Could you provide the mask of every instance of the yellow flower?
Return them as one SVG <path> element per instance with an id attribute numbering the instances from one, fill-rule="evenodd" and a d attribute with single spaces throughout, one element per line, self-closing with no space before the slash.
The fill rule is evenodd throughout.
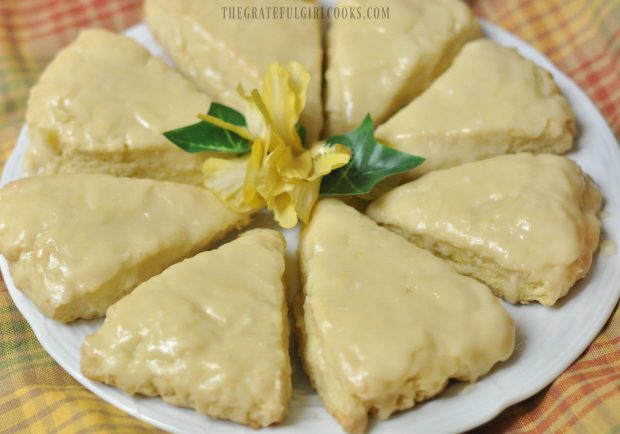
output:
<path id="1" fill-rule="evenodd" d="M 247 103 L 246 118 L 247 128 L 239 127 L 205 115 L 199 116 L 204 120 L 230 130 L 252 141 L 250 154 L 234 159 L 208 158 L 203 167 L 205 185 L 230 207 L 241 212 L 250 212 L 266 207 L 273 211 L 276 219 L 282 227 L 289 228 L 297 224 L 298 219 L 307 222 L 313 207 L 318 198 L 322 177 L 332 171 L 347 164 L 351 155 L 350 149 L 342 145 L 327 146 L 323 143 L 314 144 L 310 149 L 304 147 L 297 131 L 298 120 L 306 102 L 306 94 L 311 75 L 299 63 L 291 62 L 286 69 L 277 63 L 271 64 L 264 78 L 262 92 L 254 90 L 247 96 L 240 87 L 239 92 Z"/>

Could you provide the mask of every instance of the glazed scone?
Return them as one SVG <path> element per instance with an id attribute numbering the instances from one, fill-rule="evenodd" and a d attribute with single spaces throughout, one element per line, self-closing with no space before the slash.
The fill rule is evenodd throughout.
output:
<path id="1" fill-rule="evenodd" d="M 81 350 L 81 371 L 89 378 L 118 387 L 128 393 L 161 397 L 172 404 L 189 407 L 215 418 L 226 419 L 256 427 L 266 426 L 283 420 L 291 393 L 291 371 L 288 349 L 289 332 L 285 294 L 283 283 L 285 241 L 279 232 L 264 229 L 251 231 L 216 250 L 202 253 L 173 266 L 139 286 L 136 290 L 109 308 L 104 325 L 94 334 L 86 338 Z"/>
<path id="2" fill-rule="evenodd" d="M 389 2 L 373 0 L 342 0 L 337 3 L 341 8 L 360 7 L 365 11 L 374 7 L 378 12 L 389 4 L 389 18 L 367 19 L 343 19 L 333 20 L 328 34 L 328 62 L 326 74 L 326 106 L 328 135 L 340 134 L 356 128 L 369 112 L 376 123 L 382 122 L 420 93 L 442 72 L 446 69 L 462 46 L 468 41 L 481 35 L 480 27 L 473 13 L 465 3 L 459 0 L 393 0 Z"/>
<path id="3" fill-rule="evenodd" d="M 398 150 L 427 158 L 425 163 L 408 173 L 410 179 L 433 170 L 451 167 L 464 163 L 509 153 L 526 152 L 543 153 L 562 153 L 571 149 L 576 131 L 574 115 L 567 101 L 559 91 L 550 73 L 523 57 L 514 49 L 505 47 L 486 39 L 480 39 L 466 44 L 455 59 L 451 67 L 432 84 L 425 92 L 377 129 L 376 138 Z"/>
<path id="4" fill-rule="evenodd" d="M 163 136 L 163 132 L 197 122 L 196 114 L 207 112 L 211 101 L 188 80 L 165 64 L 162 60 L 151 56 L 143 47 L 130 38 L 103 30 L 83 30 L 76 41 L 60 52 L 47 68 L 31 91 L 26 115 L 31 145 L 25 158 L 25 170 L 28 175 L 67 173 L 102 173 L 120 176 L 146 178 L 196 184 L 202 183 L 201 167 L 207 155 L 203 154 L 190 154 L 178 148 Z"/>
<path id="5" fill-rule="evenodd" d="M 317 204 L 311 221 L 301 234 L 299 256 L 304 289 L 295 306 L 296 323 L 304 366 L 324 405 L 347 432 L 362 432 L 366 426 L 369 413 L 375 413 L 382 419 L 441 392 L 451 378 L 467 381 L 474 381 L 489 371 L 496 362 L 506 360 L 514 349 L 514 324 L 499 299 L 493 296 L 485 285 L 457 273 L 450 265 L 384 228 L 340 201 L 328 199 Z"/>
<path id="6" fill-rule="evenodd" d="M 229 231 L 248 222 L 249 217 L 231 211 L 206 189 L 187 185 L 143 179 L 121 178 L 97 174 L 68 174 L 27 178 L 7 185 L 0 190 L 0 251 L 7 259 L 15 285 L 29 297 L 43 314 L 63 322 L 102 316 L 108 307 L 139 284 L 172 264 L 200 250 Z"/>
<path id="7" fill-rule="evenodd" d="M 147 23 L 159 42 L 174 61 L 177 68 L 190 78 L 216 102 L 228 105 L 242 112 L 246 106 L 236 91 L 240 83 L 247 92 L 260 87 L 263 76 L 271 62 L 279 62 L 284 65 L 292 61 L 300 62 L 310 73 L 312 77 L 308 91 L 306 105 L 300 120 L 307 132 L 308 143 L 312 143 L 319 138 L 323 122 L 321 94 L 322 88 L 322 67 L 321 24 L 319 19 L 258 19 L 224 16 L 239 7 L 228 0 L 146 0 L 144 4 L 144 15 Z M 283 8 L 311 8 L 315 3 L 302 0 L 270 0 L 260 2 L 261 6 L 279 10 Z"/>
<path id="8" fill-rule="evenodd" d="M 497 157 L 431 173 L 389 192 L 368 207 L 367 214 L 373 219 L 450 262 L 461 273 L 474 277 L 490 286 L 497 295 L 512 303 L 538 301 L 546 305 L 552 305 L 567 292 L 576 281 L 586 275 L 599 242 L 600 223 L 596 215 L 601 206 L 601 194 L 588 176 L 584 174 L 577 164 L 565 157 L 552 155 L 517 154 Z"/>

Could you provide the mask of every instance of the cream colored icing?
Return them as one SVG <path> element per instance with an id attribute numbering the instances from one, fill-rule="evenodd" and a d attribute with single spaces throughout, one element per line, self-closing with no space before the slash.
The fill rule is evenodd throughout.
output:
<path id="1" fill-rule="evenodd" d="M 389 8 L 389 19 L 345 19 L 333 20 L 328 34 L 328 66 L 326 74 L 326 106 L 329 134 L 339 134 L 357 127 L 368 112 L 378 124 L 382 122 L 420 93 L 447 67 L 464 43 L 481 35 L 479 25 L 469 6 L 459 0 L 393 0 L 389 2 L 372 0 L 341 0 L 338 4 L 340 8 L 361 7 L 364 13 L 368 8 Z"/>
<path id="2" fill-rule="evenodd" d="M 197 90 L 191 83 L 169 67 L 162 60 L 150 56 L 146 50 L 130 38 L 103 30 L 92 29 L 83 31 L 74 43 L 59 53 L 42 75 L 38 83 L 33 87 L 28 104 L 27 120 L 32 144 L 26 159 L 26 171 L 30 174 L 47 174 L 78 171 L 110 173 L 117 175 L 199 182 L 201 177 L 200 168 L 205 158 L 205 154 L 187 154 L 163 137 L 163 132 L 197 122 L 196 115 L 209 109 L 210 99 Z"/>
<path id="3" fill-rule="evenodd" d="M 319 138 L 323 120 L 321 96 L 322 56 L 320 19 L 247 19 L 243 18 L 225 19 L 224 8 L 244 6 L 225 0 L 146 0 L 144 8 L 146 23 L 180 70 L 189 77 L 215 101 L 244 111 L 245 105 L 237 92 L 238 85 L 242 84 L 246 92 L 259 87 L 265 72 L 272 61 L 284 64 L 296 60 L 307 68 L 312 78 L 307 96 L 306 106 L 300 121 L 307 131 L 308 144 Z M 299 8 L 312 6 L 313 2 L 298 0 L 270 0 L 260 2 L 260 7 L 294 7 Z"/>
<path id="4" fill-rule="evenodd" d="M 109 309 L 103 327 L 86 339 L 82 349 L 81 369 L 88 377 L 114 385 L 131 394 L 160 395 L 170 403 L 195 408 L 201 413 L 262 427 L 283 419 L 291 392 L 291 372 L 288 350 L 288 318 L 283 284 L 285 243 L 281 234 L 271 230 L 253 230 L 216 250 L 202 253 L 173 266 L 143 284 Z"/>
<path id="5" fill-rule="evenodd" d="M 427 161 L 410 173 L 411 177 L 431 171 L 497 155 L 522 151 L 563 153 L 571 148 L 575 131 L 574 116 L 566 99 L 561 95 L 550 74 L 511 48 L 507 48 L 487 39 L 480 39 L 466 44 L 449 69 L 434 82 L 426 91 L 378 129 L 376 133 L 378 139 L 402 151 L 425 157 Z"/>
<path id="6" fill-rule="evenodd" d="M 232 212 L 205 189 L 186 185 L 92 174 L 88 175 L 59 175 L 28 178 L 11 183 L 0 190 L 0 251 L 8 260 L 15 285 L 27 295 L 44 314 L 66 322 L 79 318 L 90 318 L 103 315 L 107 307 L 143 281 L 158 273 L 171 264 L 199 250 L 229 230 L 246 222 L 246 216 Z"/>
<path id="7" fill-rule="evenodd" d="M 488 259 L 506 270 L 519 272 L 521 277 L 509 287 L 502 288 L 506 299 L 513 302 L 523 299 L 521 294 L 523 281 L 539 282 L 543 287 L 542 300 L 551 304 L 567 292 L 577 278 L 583 277 L 589 268 L 593 251 L 598 247 L 600 224 L 596 215 L 601 205 L 600 193 L 575 162 L 564 157 L 552 155 L 517 154 L 497 157 L 431 173 L 417 180 L 401 186 L 381 197 L 367 209 L 367 214 L 379 223 L 397 228 L 404 234 L 425 237 L 428 243 L 439 241 L 467 254 L 473 262 L 473 256 Z"/>
<path id="8" fill-rule="evenodd" d="M 349 431 L 361 431 L 366 423 L 366 413 L 374 409 L 382 419 L 397 410 L 412 407 L 414 403 L 440 393 L 450 377 L 471 382 L 489 371 L 494 364 L 509 357 L 514 348 L 514 324 L 499 300 L 493 296 L 485 285 L 457 273 L 446 263 L 375 223 L 339 200 L 321 200 L 317 205 L 310 223 L 303 231 L 300 242 L 300 258 L 303 275 L 305 300 L 303 309 L 307 343 L 304 356 L 313 376 L 320 376 L 326 385 L 317 390 L 329 409 Z M 336 397 L 337 393 L 345 395 L 352 403 L 335 408 L 334 403 L 348 400 Z"/>

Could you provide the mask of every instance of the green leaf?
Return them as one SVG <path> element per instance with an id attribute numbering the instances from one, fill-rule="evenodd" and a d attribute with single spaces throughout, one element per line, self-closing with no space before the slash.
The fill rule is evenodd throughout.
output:
<path id="1" fill-rule="evenodd" d="M 380 181 L 390 176 L 406 172 L 418 166 L 424 162 L 424 158 L 400 152 L 377 142 L 374 137 L 374 123 L 368 114 L 364 120 L 358 128 L 344 135 L 329 137 L 325 143 L 332 146 L 339 143 L 346 146 L 352 150 L 352 157 L 348 164 L 334 171 L 323 177 L 320 191 L 321 195 L 361 195 L 370 193 Z"/>
<path id="2" fill-rule="evenodd" d="M 306 130 L 301 124 L 297 124 L 296 129 L 301 142 L 304 147 L 306 144 Z"/>
<path id="3" fill-rule="evenodd" d="M 243 154 L 249 152 L 251 145 L 250 141 L 230 131 L 204 121 L 201 121 L 195 124 L 163 133 L 165 137 L 179 147 L 187 152 L 194 153 L 207 151 L 216 152 L 238 154 Z M 211 103 L 208 114 L 235 125 L 246 127 L 246 122 L 244 116 L 232 108 L 216 103 Z"/>

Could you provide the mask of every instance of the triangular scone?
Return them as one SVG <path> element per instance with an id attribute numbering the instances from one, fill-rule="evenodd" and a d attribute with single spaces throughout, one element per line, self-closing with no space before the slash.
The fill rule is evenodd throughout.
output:
<path id="1" fill-rule="evenodd" d="M 226 0 L 146 0 L 144 4 L 145 20 L 160 43 L 174 61 L 179 70 L 189 77 L 215 101 L 242 110 L 246 107 L 236 90 L 241 83 L 247 92 L 260 86 L 264 73 L 273 61 L 285 65 L 292 61 L 300 62 L 310 73 L 312 78 L 307 96 L 306 107 L 299 122 L 305 127 L 309 144 L 319 138 L 323 122 L 321 95 L 322 87 L 322 68 L 321 21 L 314 14 L 315 3 L 302 0 L 272 0 L 252 3 L 252 7 L 240 7 Z M 299 20 L 286 14 L 308 14 Z M 279 18 L 274 19 L 274 14 L 278 14 Z"/>
<path id="2" fill-rule="evenodd" d="M 44 314 L 65 323 L 76 319 L 102 316 L 108 307 L 139 284 L 176 262 L 200 250 L 232 229 L 248 222 L 248 216 L 231 211 L 206 189 L 182 184 L 93 174 L 76 174 L 33 177 L 13 182 L 0 190 L 0 251 L 8 260 L 15 285 L 27 295 Z"/>
<path id="3" fill-rule="evenodd" d="M 328 65 L 326 75 L 326 95 L 327 129 L 329 135 L 344 133 L 358 126 L 368 112 L 376 123 L 381 123 L 425 89 L 450 63 L 463 44 L 472 39 L 480 36 L 480 27 L 473 13 L 465 3 L 459 0 L 392 0 L 388 2 L 373 0 L 341 0 L 338 4 L 341 11 L 359 11 L 377 15 L 367 19 L 333 19 L 328 35 Z"/>
<path id="4" fill-rule="evenodd" d="M 316 205 L 311 222 L 302 232 L 299 251 L 305 299 L 299 297 L 295 306 L 297 328 L 301 337 L 301 353 L 305 367 L 325 406 L 348 432 L 361 432 L 366 425 L 369 412 L 385 419 L 395 411 L 410 408 L 417 402 L 434 396 L 444 388 L 450 378 L 472 381 L 487 373 L 496 362 L 507 359 L 511 355 L 514 345 L 514 324 L 499 299 L 493 296 L 485 285 L 459 274 L 447 263 L 375 223 L 352 208 L 336 200 L 323 200 Z"/>
<path id="5" fill-rule="evenodd" d="M 432 84 L 425 92 L 377 129 L 375 137 L 401 151 L 425 157 L 425 163 L 408 174 L 412 178 L 436 169 L 451 167 L 467 162 L 509 153 L 526 152 L 564 153 L 572 148 L 575 131 L 575 120 L 569 104 L 559 91 L 551 75 L 531 61 L 521 56 L 515 49 L 504 47 L 484 38 L 467 44 L 455 59 L 451 67 Z"/>
<path id="6" fill-rule="evenodd" d="M 257 427 L 269 425 L 283 420 L 291 393 L 291 370 L 288 351 L 289 332 L 285 292 L 283 284 L 285 241 L 280 233 L 272 230 L 253 230 L 216 250 L 202 253 L 173 266 L 143 284 L 108 310 L 104 325 L 94 334 L 86 338 L 81 350 L 81 371 L 88 377 L 120 388 L 128 393 L 158 396 L 173 404 L 194 408 L 200 413 Z"/>
<path id="7" fill-rule="evenodd" d="M 28 174 L 85 173 L 99 173 L 198 184 L 202 182 L 201 167 L 206 154 L 188 154 L 163 137 L 162 132 L 197 122 L 196 114 L 208 110 L 211 101 L 189 81 L 130 38 L 103 30 L 84 30 L 76 41 L 60 52 L 47 68 L 30 93 L 27 116 L 31 144 L 26 156 L 25 169 Z"/>
<path id="8" fill-rule="evenodd" d="M 567 293 L 571 286 L 589 271 L 594 250 L 598 247 L 600 224 L 597 215 L 601 205 L 601 195 L 596 187 L 574 162 L 565 157 L 550 155 L 517 154 L 497 157 L 431 173 L 385 194 L 367 209 L 367 214 L 375 220 L 452 263 L 459 272 L 477 278 L 490 286 L 496 294 L 513 303 L 536 301 L 550 306 Z"/>

